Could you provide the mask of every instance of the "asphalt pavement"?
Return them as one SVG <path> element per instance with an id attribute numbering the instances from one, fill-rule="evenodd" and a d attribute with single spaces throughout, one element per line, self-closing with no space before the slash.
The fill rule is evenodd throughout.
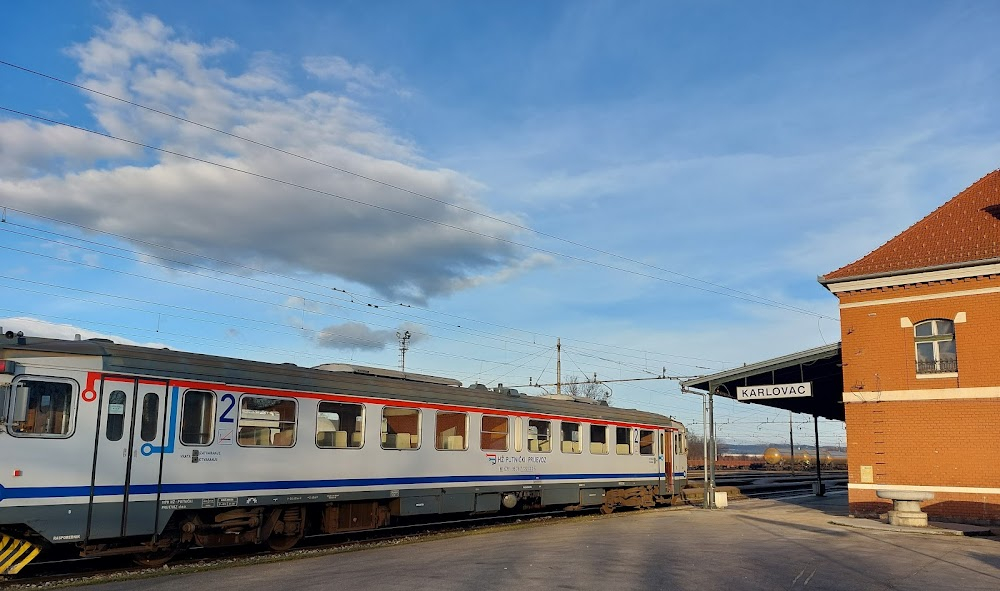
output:
<path id="1" fill-rule="evenodd" d="M 135 589 L 155 591 L 226 590 L 401 590 L 589 590 L 614 591 L 662 589 L 681 590 L 773 590 L 777 589 L 836 590 L 1000 590 L 1000 536 L 933 535 L 880 527 L 877 522 L 847 518 L 846 495 L 839 494 L 820 499 L 810 496 L 781 500 L 749 500 L 730 503 L 729 508 L 711 511 L 695 508 L 628 511 L 470 534 L 308 558 L 182 574 L 166 572 L 162 577 L 87 586 L 90 591 L 121 591 Z"/>

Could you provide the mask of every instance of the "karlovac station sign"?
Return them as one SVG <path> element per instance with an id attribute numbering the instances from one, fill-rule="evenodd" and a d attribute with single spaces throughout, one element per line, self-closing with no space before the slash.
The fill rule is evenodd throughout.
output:
<path id="1" fill-rule="evenodd" d="M 737 387 L 737 400 L 759 400 L 781 398 L 812 397 L 812 387 L 811 382 L 799 383 Z"/>

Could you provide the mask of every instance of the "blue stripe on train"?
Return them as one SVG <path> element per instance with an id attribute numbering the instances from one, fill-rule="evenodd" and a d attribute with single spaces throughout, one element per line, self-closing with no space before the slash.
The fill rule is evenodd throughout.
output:
<path id="1" fill-rule="evenodd" d="M 598 480 L 656 479 L 659 473 L 634 473 L 629 474 L 551 474 L 543 475 L 533 474 L 446 476 L 436 477 L 416 477 L 320 480 L 171 484 L 163 484 L 159 489 L 161 494 L 248 491 L 259 490 L 329 488 L 368 486 L 390 486 L 423 484 L 519 481 Z M 5 488 L 0 485 L 0 501 L 7 499 L 33 499 L 89 496 L 91 492 L 90 486 Z M 95 486 L 94 496 L 124 495 L 124 486 Z M 131 486 L 128 494 L 157 494 L 157 484 Z"/>

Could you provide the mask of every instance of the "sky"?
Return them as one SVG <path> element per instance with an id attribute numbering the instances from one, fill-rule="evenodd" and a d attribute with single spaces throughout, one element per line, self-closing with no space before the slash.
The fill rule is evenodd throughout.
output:
<path id="1" fill-rule="evenodd" d="M 401 335 L 408 333 L 405 370 L 553 394 L 558 358 L 563 381 L 698 376 L 839 341 L 837 301 L 815 278 L 861 258 L 1000 165 L 1000 7 L 994 2 L 509 2 L 146 1 L 20 3 L 8 7 L 0 27 L 0 253 L 4 260 L 0 326 L 38 336 L 91 337 L 235 357 L 312 366 L 333 361 L 399 369 Z M 677 379 L 607 382 L 613 405 L 673 415 L 695 432 L 702 431 L 702 398 L 680 391 Z M 718 437 L 733 444 L 787 442 L 789 413 L 722 400 L 716 407 Z M 821 444 L 844 445 L 843 424 L 820 420 Z M 812 417 L 791 417 L 798 442 L 810 440 Z"/>

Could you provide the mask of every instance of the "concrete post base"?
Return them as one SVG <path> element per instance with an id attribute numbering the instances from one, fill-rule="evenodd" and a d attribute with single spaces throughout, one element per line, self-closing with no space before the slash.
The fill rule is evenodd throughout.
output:
<path id="1" fill-rule="evenodd" d="M 887 513 L 890 525 L 916 527 L 928 527 L 928 515 L 921 510 L 920 503 L 933 498 L 933 493 L 920 491 L 877 490 L 876 495 L 881 498 L 893 500 L 893 509 Z"/>
<path id="2" fill-rule="evenodd" d="M 892 510 L 888 512 L 888 520 L 891 525 L 899 526 L 920 527 L 928 527 L 928 515 L 918 509 L 917 511 L 908 511 Z"/>

